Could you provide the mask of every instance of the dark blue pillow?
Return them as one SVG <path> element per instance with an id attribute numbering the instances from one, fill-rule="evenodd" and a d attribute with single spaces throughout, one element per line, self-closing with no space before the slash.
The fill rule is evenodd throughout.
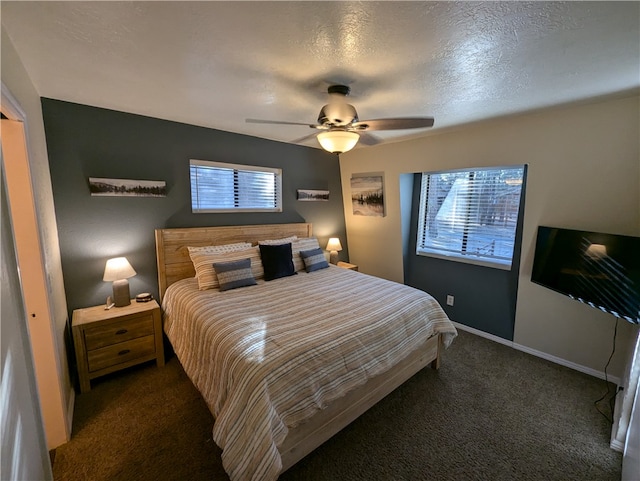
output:
<path id="1" fill-rule="evenodd" d="M 220 292 L 241 287 L 256 285 L 257 283 L 254 278 L 251 268 L 251 260 L 249 258 L 241 260 L 215 263 L 212 264 L 218 279 Z"/>
<path id="2" fill-rule="evenodd" d="M 268 281 L 296 274 L 294 267 L 292 256 L 292 243 L 276 245 L 259 245 L 260 252 L 264 271 L 264 275 L 265 281 Z"/>
<path id="3" fill-rule="evenodd" d="M 300 251 L 300 255 L 302 258 L 305 265 L 306 272 L 311 272 L 325 268 L 329 268 L 329 264 L 326 259 L 323 252 L 320 248 L 313 249 L 304 251 Z"/>

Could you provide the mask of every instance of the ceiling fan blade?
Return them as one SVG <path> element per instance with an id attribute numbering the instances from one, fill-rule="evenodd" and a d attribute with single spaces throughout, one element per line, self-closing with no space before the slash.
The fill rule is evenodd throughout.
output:
<path id="1" fill-rule="evenodd" d="M 294 143 L 296 144 L 303 143 L 311 139 L 314 139 L 317 135 L 317 133 L 313 133 L 290 141 L 290 143 Z"/>
<path id="2" fill-rule="evenodd" d="M 359 136 L 360 136 L 359 143 L 365 145 L 369 146 L 376 145 L 382 142 L 384 140 L 382 139 L 366 132 L 358 132 Z"/>
<path id="3" fill-rule="evenodd" d="M 357 130 L 359 129 L 366 130 L 398 130 L 433 127 L 434 123 L 434 119 L 430 117 L 415 117 L 411 118 L 395 118 L 381 119 L 367 120 L 355 122 L 351 125 Z"/>
<path id="4" fill-rule="evenodd" d="M 248 123 L 267 124 L 291 125 L 296 125 L 307 126 L 311 128 L 317 128 L 316 124 L 300 123 L 296 122 L 278 121 L 269 120 L 253 119 L 246 119 L 244 120 Z"/>

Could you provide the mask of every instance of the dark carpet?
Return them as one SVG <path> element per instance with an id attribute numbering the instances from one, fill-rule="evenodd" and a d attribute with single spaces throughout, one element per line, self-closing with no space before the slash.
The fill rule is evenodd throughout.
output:
<path id="1" fill-rule="evenodd" d="M 522 480 L 603 481 L 620 479 L 622 455 L 609 448 L 610 424 L 593 403 L 608 390 L 603 381 L 465 332 L 461 333 L 445 353 L 440 371 L 424 369 L 349 426 L 280 477 L 282 481 L 305 480 L 313 481 L 388 480 L 400 481 L 437 480 Z M 72 440 L 56 450 L 53 473 L 56 480 L 72 481 L 81 480 L 102 481 L 227 480 L 220 459 L 220 450 L 210 438 L 213 419 L 204 402 L 185 374 L 175 356 L 171 356 L 164 368 L 157 368 L 152 362 L 92 381 L 92 391 L 77 396 Z"/>

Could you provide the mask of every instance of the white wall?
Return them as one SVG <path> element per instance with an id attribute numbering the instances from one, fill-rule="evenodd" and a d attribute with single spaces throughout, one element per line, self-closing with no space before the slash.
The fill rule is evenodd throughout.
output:
<path id="1" fill-rule="evenodd" d="M 522 255 L 515 326 L 514 342 L 573 363 L 601 372 L 610 356 L 615 321 L 613 317 L 569 299 L 530 282 L 537 225 L 546 225 L 640 236 L 640 96 L 632 96 L 596 101 L 587 104 L 559 107 L 529 114 L 484 122 L 407 141 L 357 149 L 340 156 L 350 261 L 359 265 L 361 271 L 400 282 L 403 276 L 399 178 L 404 173 L 472 167 L 529 164 L 525 210 Z M 353 173 L 383 171 L 385 175 L 386 218 L 353 216 L 351 209 L 349 180 Z M 632 325 L 621 321 L 618 334 L 618 347 L 608 373 L 621 376 Z"/>
<path id="2" fill-rule="evenodd" d="M 46 274 L 46 292 L 48 299 L 48 315 L 53 330 L 52 336 L 57 357 L 49 361 L 56 365 L 59 392 L 46 394 L 54 397 L 61 397 L 61 403 L 65 412 L 57 413 L 52 420 L 45 414 L 48 448 L 52 449 L 67 441 L 70 435 L 74 397 L 69 372 L 65 348 L 65 329 L 67 321 L 67 307 L 64 288 L 51 181 L 47 153 L 40 98 L 22 63 L 5 31 L 2 29 L 1 48 L 1 66 L 2 82 L 12 94 L 26 115 L 27 135 L 27 145 L 31 178 L 42 251 L 43 268 Z M 30 288 L 24 285 L 25 290 Z"/>

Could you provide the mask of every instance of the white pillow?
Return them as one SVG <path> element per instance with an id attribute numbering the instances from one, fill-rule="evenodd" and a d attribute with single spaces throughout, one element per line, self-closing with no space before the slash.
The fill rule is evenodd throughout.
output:
<path id="1" fill-rule="evenodd" d="M 280 245 L 290 243 L 292 243 L 298 239 L 298 237 L 294 235 L 295 236 L 285 237 L 287 238 L 268 240 L 264 240 L 258 241 L 258 245 Z"/>
<path id="2" fill-rule="evenodd" d="M 218 253 L 233 252 L 241 250 L 245 250 L 253 246 L 250 244 L 252 243 L 243 242 L 239 243 L 220 245 L 216 245 L 196 247 L 188 247 L 189 252 L 190 256 L 192 252 L 196 252 L 214 254 Z"/>
<path id="3" fill-rule="evenodd" d="M 190 250 L 190 256 L 196 272 L 196 276 L 200 290 L 204 290 L 219 287 L 219 281 L 212 264 L 217 263 L 250 259 L 252 272 L 255 279 L 259 279 L 264 277 L 264 271 L 260 255 L 259 247 L 255 246 L 247 249 L 229 252 L 208 252 L 197 249 Z"/>
<path id="4" fill-rule="evenodd" d="M 300 251 L 306 251 L 315 249 L 320 247 L 317 238 L 313 237 L 309 237 L 307 238 L 302 238 L 298 239 L 292 243 L 292 255 L 294 266 L 295 272 L 305 270 L 305 266 L 304 261 L 300 254 Z"/>

